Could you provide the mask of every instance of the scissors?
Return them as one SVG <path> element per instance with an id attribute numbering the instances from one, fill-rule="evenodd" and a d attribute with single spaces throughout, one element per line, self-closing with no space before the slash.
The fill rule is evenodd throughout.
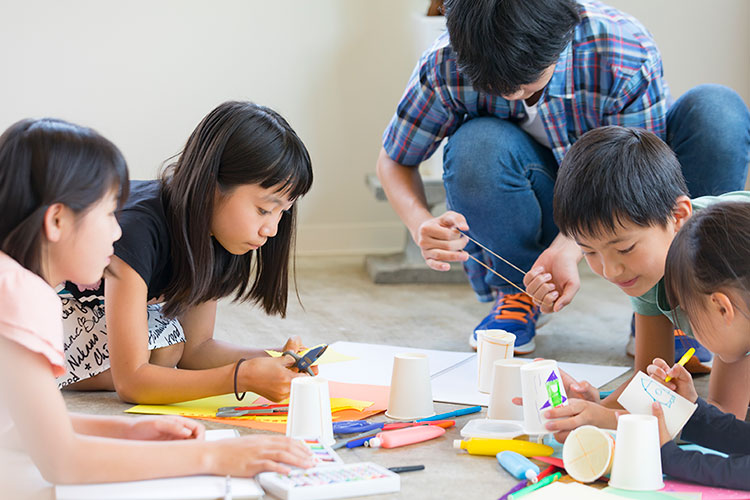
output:
<path id="1" fill-rule="evenodd" d="M 288 414 L 288 404 L 268 404 L 266 405 L 240 407 L 222 407 L 217 410 L 216 417 L 227 418 L 246 416 L 279 416 Z"/>
<path id="2" fill-rule="evenodd" d="M 292 351 L 284 351 L 282 355 L 288 355 L 294 358 L 296 362 L 293 366 L 301 372 L 307 372 L 311 377 L 315 375 L 310 366 L 321 357 L 328 347 L 325 343 L 321 345 L 314 347 L 307 351 L 304 355 L 300 355 Z"/>

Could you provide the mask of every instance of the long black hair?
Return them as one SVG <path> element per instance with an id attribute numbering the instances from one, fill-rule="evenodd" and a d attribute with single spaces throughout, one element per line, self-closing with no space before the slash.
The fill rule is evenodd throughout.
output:
<path id="1" fill-rule="evenodd" d="M 728 288 L 737 291 L 744 301 L 746 307 L 750 307 L 750 202 L 731 201 L 717 203 L 695 213 L 678 232 L 671 244 L 666 260 L 664 281 L 668 300 L 673 307 L 680 306 L 693 324 L 699 324 L 701 316 L 696 312 L 705 310 L 705 298 L 718 291 L 726 292 Z"/>
<path id="2" fill-rule="evenodd" d="M 117 190 L 120 206 L 127 197 L 129 188 L 127 166 L 122 154 L 115 145 L 92 129 L 69 123 L 59 119 L 46 118 L 22 120 L 10 126 L 0 137 L 0 229 L 0 249 L 29 270 L 41 276 L 42 271 L 41 258 L 43 238 L 43 224 L 45 212 L 51 205 L 59 203 L 69 208 L 77 215 L 82 215 L 112 190 Z"/>
<path id="3" fill-rule="evenodd" d="M 171 244 L 172 278 L 163 293 L 165 301 L 164 314 L 177 317 L 192 305 L 234 294 L 236 300 L 247 300 L 260 303 L 267 313 L 284 316 L 286 312 L 290 258 L 293 252 L 296 220 L 296 204 L 281 218 L 276 235 L 257 250 L 241 255 L 230 254 L 210 234 L 215 191 L 226 194 L 239 185 L 256 184 L 264 188 L 276 187 L 277 191 L 293 201 L 308 192 L 312 183 L 311 159 L 303 143 L 284 118 L 271 109 L 248 102 L 227 102 L 218 106 L 203 119 L 191 135 L 177 161 L 166 168 L 162 174 L 162 189 L 166 205 Z"/>

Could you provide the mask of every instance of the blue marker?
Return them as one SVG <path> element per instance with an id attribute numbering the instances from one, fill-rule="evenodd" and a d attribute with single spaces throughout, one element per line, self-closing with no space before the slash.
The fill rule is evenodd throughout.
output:
<path id="1" fill-rule="evenodd" d="M 475 406 L 436 415 L 431 417 L 415 420 L 415 422 L 422 422 L 440 420 L 448 419 L 453 417 L 465 415 L 475 413 L 481 411 L 482 407 L 480 406 Z"/>
<path id="2" fill-rule="evenodd" d="M 539 467 L 520 454 L 512 451 L 506 450 L 497 454 L 496 457 L 500 465 L 504 468 L 511 474 L 518 479 L 525 479 L 533 483 L 537 482 L 537 477 L 540 472 Z"/>

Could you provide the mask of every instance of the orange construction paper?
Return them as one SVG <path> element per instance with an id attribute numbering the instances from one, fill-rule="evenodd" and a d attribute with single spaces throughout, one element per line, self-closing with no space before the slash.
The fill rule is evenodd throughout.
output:
<path id="1" fill-rule="evenodd" d="M 359 384 L 353 384 L 330 381 L 329 386 L 330 398 L 347 398 L 370 401 L 375 403 L 364 411 L 352 410 L 344 410 L 333 413 L 332 417 L 333 421 L 354 420 L 361 420 L 385 411 L 387 407 L 389 395 L 389 386 L 383 386 Z M 262 422 L 254 420 L 229 418 L 223 418 L 195 417 L 201 420 L 254 429 L 282 433 L 286 433 L 286 424 L 282 423 Z M 266 399 L 261 397 L 252 403 L 256 405 L 272 403 Z"/>

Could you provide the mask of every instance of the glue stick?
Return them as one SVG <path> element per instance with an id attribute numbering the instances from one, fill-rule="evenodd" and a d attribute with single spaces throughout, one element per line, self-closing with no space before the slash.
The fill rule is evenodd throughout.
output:
<path id="1" fill-rule="evenodd" d="M 365 446 L 374 447 L 393 448 L 424 441 L 430 440 L 445 434 L 446 430 L 444 428 L 434 425 L 423 425 L 381 432 L 365 443 Z"/>
<path id="2" fill-rule="evenodd" d="M 497 459 L 500 465 L 504 468 L 511 474 L 518 479 L 526 479 L 532 483 L 536 483 L 538 474 L 541 472 L 538 466 L 530 461 L 525 457 L 516 452 L 508 450 L 506 450 L 497 454 Z"/>
<path id="3" fill-rule="evenodd" d="M 514 451 L 526 457 L 539 456 L 550 456 L 554 451 L 552 447 L 543 444 L 533 443 L 527 441 L 512 439 L 471 438 L 467 440 L 454 440 L 454 448 L 467 450 L 469 454 L 476 455 L 495 456 L 499 453 L 507 450 Z"/>

